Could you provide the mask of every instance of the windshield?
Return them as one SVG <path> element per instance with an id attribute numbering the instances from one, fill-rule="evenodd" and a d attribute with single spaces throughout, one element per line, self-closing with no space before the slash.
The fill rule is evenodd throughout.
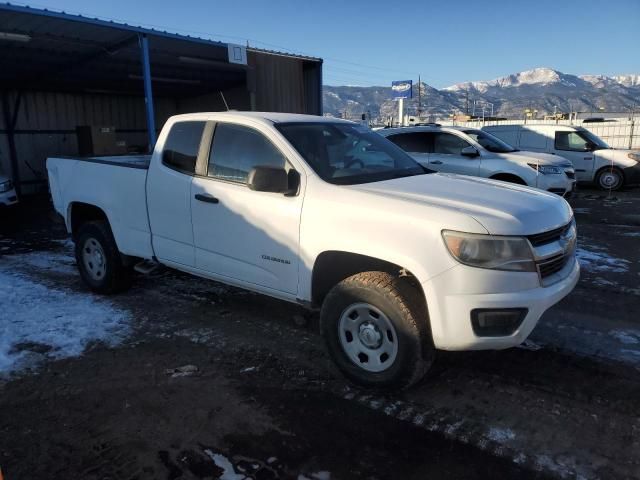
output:
<path id="1" fill-rule="evenodd" d="M 607 143 L 597 136 L 588 130 L 582 128 L 578 128 L 578 132 L 581 137 L 590 142 L 595 146 L 594 150 L 603 149 L 608 149 L 610 148 Z"/>
<path id="2" fill-rule="evenodd" d="M 479 130 L 465 130 L 464 133 L 466 134 L 482 146 L 482 147 L 491 152 L 500 153 L 506 153 L 518 151 L 517 149 L 489 133 Z"/>
<path id="3" fill-rule="evenodd" d="M 319 122 L 315 123 L 295 122 L 276 124 L 277 128 L 322 179 L 330 183 L 346 185 L 358 184 L 429 173 L 398 147 L 388 140 L 365 127 L 357 124 Z"/>

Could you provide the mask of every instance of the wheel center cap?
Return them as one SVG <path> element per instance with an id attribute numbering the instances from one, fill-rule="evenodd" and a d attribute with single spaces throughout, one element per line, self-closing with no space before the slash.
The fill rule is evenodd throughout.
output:
<path id="1" fill-rule="evenodd" d="M 359 326 L 359 339 L 366 347 L 375 349 L 379 347 L 382 343 L 382 336 L 378 329 L 374 325 L 366 323 Z"/>

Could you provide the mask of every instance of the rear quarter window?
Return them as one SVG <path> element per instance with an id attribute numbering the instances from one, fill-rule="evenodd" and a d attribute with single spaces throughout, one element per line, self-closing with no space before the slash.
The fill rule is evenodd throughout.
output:
<path id="1" fill-rule="evenodd" d="M 205 121 L 187 121 L 183 122 L 177 122 L 173 124 L 165 142 L 162 155 L 162 163 L 172 169 L 188 174 L 194 174 L 199 150 L 205 125 Z"/>

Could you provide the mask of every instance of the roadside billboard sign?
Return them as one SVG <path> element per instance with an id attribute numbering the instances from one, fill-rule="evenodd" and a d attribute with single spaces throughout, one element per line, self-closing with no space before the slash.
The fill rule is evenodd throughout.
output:
<path id="1" fill-rule="evenodd" d="M 394 99 L 399 99 L 412 98 L 412 80 L 402 80 L 400 81 L 392 81 L 392 94 Z"/>

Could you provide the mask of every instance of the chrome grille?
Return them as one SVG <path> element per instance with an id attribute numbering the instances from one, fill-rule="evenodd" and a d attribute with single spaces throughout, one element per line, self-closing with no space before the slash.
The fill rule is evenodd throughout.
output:
<path id="1" fill-rule="evenodd" d="M 572 256 L 570 253 L 566 255 L 559 255 L 543 262 L 537 264 L 538 271 L 541 278 L 545 278 L 550 276 L 562 270 Z"/>
<path id="2" fill-rule="evenodd" d="M 535 247 L 553 242 L 559 240 L 564 233 L 571 227 L 571 222 L 562 227 L 542 233 L 527 236 L 532 246 Z"/>

